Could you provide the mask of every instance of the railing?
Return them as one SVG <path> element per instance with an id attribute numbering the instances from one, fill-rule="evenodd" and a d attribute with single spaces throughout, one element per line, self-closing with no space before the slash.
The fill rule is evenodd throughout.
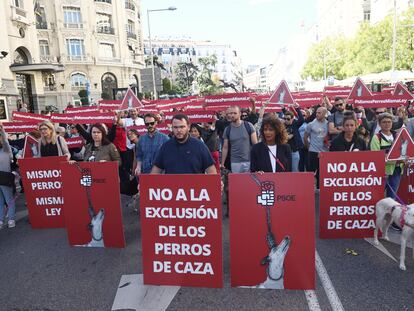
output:
<path id="1" fill-rule="evenodd" d="M 40 21 L 42 22 L 37 22 L 36 25 L 36 29 L 48 29 L 47 22 L 45 21 Z"/>
<path id="2" fill-rule="evenodd" d="M 105 3 L 112 4 L 112 0 L 95 0 L 95 2 L 100 2 Z"/>
<path id="3" fill-rule="evenodd" d="M 87 59 L 88 58 L 84 55 L 67 55 L 67 61 L 79 62 L 80 61 L 86 61 Z"/>
<path id="4" fill-rule="evenodd" d="M 97 29 L 98 34 L 99 33 L 106 34 L 114 34 L 115 32 L 113 27 L 107 26 L 101 26 L 97 27 Z"/>
<path id="5" fill-rule="evenodd" d="M 64 23 L 64 27 L 67 28 L 76 28 L 81 29 L 83 28 L 83 24 L 81 23 Z"/>
<path id="6" fill-rule="evenodd" d="M 24 9 L 17 7 L 15 7 L 16 14 L 20 15 L 24 17 L 26 17 L 26 11 Z"/>
<path id="7" fill-rule="evenodd" d="M 133 3 L 129 1 L 125 1 L 125 8 L 130 10 L 135 11 L 136 8 L 134 3 Z"/>
<path id="8" fill-rule="evenodd" d="M 118 63 L 122 60 L 120 58 L 106 57 L 98 57 L 98 61 L 101 62 L 117 63 Z"/>
<path id="9" fill-rule="evenodd" d="M 50 85 L 52 86 L 44 86 L 44 90 L 45 92 L 56 91 L 57 89 L 55 85 Z"/>
<path id="10" fill-rule="evenodd" d="M 136 40 L 137 39 L 137 35 L 135 33 L 127 32 L 127 38 L 131 38 Z"/>
<path id="11" fill-rule="evenodd" d="M 43 63 L 57 63 L 57 58 L 55 56 L 45 55 L 41 55 L 40 58 L 40 62 Z"/>

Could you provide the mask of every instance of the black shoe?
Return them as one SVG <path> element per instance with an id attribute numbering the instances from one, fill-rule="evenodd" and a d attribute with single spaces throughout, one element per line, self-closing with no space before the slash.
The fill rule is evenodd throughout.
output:
<path id="1" fill-rule="evenodd" d="M 403 230 L 394 223 L 392 223 L 390 227 L 393 231 L 400 232 Z"/>

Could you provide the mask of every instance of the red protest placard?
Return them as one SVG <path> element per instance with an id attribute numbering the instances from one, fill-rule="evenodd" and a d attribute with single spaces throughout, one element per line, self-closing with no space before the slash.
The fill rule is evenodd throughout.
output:
<path id="1" fill-rule="evenodd" d="M 68 114 L 73 114 L 89 112 L 98 112 L 99 110 L 100 109 L 96 106 L 87 106 L 83 107 L 78 107 L 70 108 L 66 108 L 65 113 Z"/>
<path id="2" fill-rule="evenodd" d="M 257 288 L 282 289 L 315 289 L 315 238 L 314 227 L 315 223 L 314 208 L 313 173 L 266 173 L 261 175 L 257 174 L 230 174 L 229 181 L 230 208 L 231 212 L 230 223 L 230 248 L 231 286 L 247 286 Z"/>
<path id="3" fill-rule="evenodd" d="M 66 156 L 60 157 L 32 158 L 19 160 L 20 173 L 22 178 L 29 215 L 29 217 L 32 228 L 61 228 L 65 227 L 64 212 L 64 200 L 62 194 L 62 176 L 60 168 L 60 162 L 66 162 Z"/>
<path id="4" fill-rule="evenodd" d="M 125 242 L 122 221 L 122 217 L 120 201 L 118 170 L 118 164 L 115 162 L 81 162 L 73 164 L 66 162 L 61 164 L 63 191 L 65 214 L 65 221 L 70 245 L 74 246 L 103 247 L 125 247 Z"/>
<path id="5" fill-rule="evenodd" d="M 39 123 L 46 120 L 49 120 L 50 118 L 51 117 L 39 114 L 30 113 L 14 111 L 12 113 L 12 117 L 13 121 L 20 121 L 33 122 L 37 122 Z"/>
<path id="6" fill-rule="evenodd" d="M 405 126 L 403 126 L 398 132 L 398 134 L 393 143 L 389 151 L 386 155 L 386 161 L 392 161 L 403 160 L 414 159 L 414 142 Z"/>
<path id="7" fill-rule="evenodd" d="M 414 202 L 414 166 L 409 164 L 404 171 L 398 188 L 398 195 L 401 199 L 403 202 L 410 203 Z"/>
<path id="8" fill-rule="evenodd" d="M 138 98 L 132 89 L 129 87 L 123 99 L 119 108 L 121 110 L 126 110 L 134 108 L 138 108 L 138 109 L 144 106 L 140 100 Z"/>
<path id="9" fill-rule="evenodd" d="M 84 141 L 82 137 L 75 137 L 71 138 L 67 138 L 65 139 L 68 147 L 68 149 L 79 148 L 83 146 L 84 146 Z"/>
<path id="10" fill-rule="evenodd" d="M 349 95 L 351 91 L 352 87 L 330 86 L 326 86 L 324 89 L 324 96 L 326 96 L 330 99 L 334 99 L 336 97 L 348 98 Z"/>
<path id="11" fill-rule="evenodd" d="M 305 108 L 310 107 L 317 105 L 321 103 L 323 98 L 323 93 L 321 92 L 307 92 L 305 93 L 293 94 L 294 99 L 300 106 Z"/>
<path id="12" fill-rule="evenodd" d="M 3 123 L 3 127 L 6 133 L 18 133 L 29 132 L 34 131 L 38 129 L 38 123 L 40 122 L 29 122 L 25 121 L 27 122 L 5 122 Z"/>
<path id="13" fill-rule="evenodd" d="M 222 264 L 222 244 L 220 175 L 201 175 L 140 175 L 140 194 L 141 226 L 144 284 L 214 287 L 222 287 L 223 283 Z"/>
<path id="14" fill-rule="evenodd" d="M 86 124 L 103 123 L 107 123 L 112 124 L 114 121 L 114 112 L 82 112 L 84 113 L 70 114 L 52 114 L 51 119 L 55 123 L 78 124 Z"/>
<path id="15" fill-rule="evenodd" d="M 39 152 L 38 147 L 38 142 L 35 138 L 30 135 L 27 135 L 25 138 L 25 142 L 23 150 L 23 158 L 30 158 L 37 157 Z"/>
<path id="16" fill-rule="evenodd" d="M 375 204 L 384 197 L 385 155 L 384 151 L 362 151 L 360 152 L 328 152 L 320 153 L 320 238 L 357 238 L 372 237 L 375 226 Z"/>
<path id="17" fill-rule="evenodd" d="M 277 104 L 293 104 L 294 100 L 289 88 L 288 85 L 285 80 L 282 80 L 276 88 L 272 95 L 270 96 L 269 101 L 270 103 Z"/>

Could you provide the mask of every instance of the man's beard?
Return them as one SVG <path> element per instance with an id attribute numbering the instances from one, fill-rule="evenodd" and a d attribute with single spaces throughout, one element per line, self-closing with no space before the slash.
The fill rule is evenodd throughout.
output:
<path id="1" fill-rule="evenodd" d="M 175 135 L 175 139 L 180 143 L 183 143 L 184 142 L 189 138 L 189 134 L 188 133 L 182 138 L 177 138 Z"/>

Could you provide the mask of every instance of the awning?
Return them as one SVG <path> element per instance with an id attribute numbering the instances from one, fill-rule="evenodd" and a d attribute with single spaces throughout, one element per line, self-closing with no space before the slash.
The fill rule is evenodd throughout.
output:
<path id="1" fill-rule="evenodd" d="M 34 64 L 14 64 L 10 65 L 10 70 L 13 72 L 27 72 L 34 71 L 53 72 L 60 72 L 64 71 L 64 66 L 60 64 L 40 63 L 36 63 Z"/>

